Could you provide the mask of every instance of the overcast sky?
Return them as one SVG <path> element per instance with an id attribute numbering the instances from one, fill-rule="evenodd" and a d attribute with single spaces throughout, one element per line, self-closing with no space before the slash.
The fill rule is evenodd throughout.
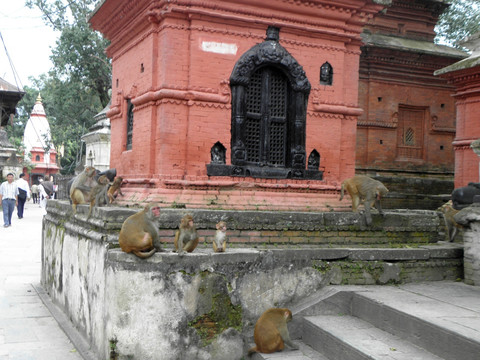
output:
<path id="1" fill-rule="evenodd" d="M 4 42 L 0 41 L 0 77 L 15 85 L 17 84 L 7 56 L 7 51 L 20 80 L 19 86 L 31 85 L 28 79 L 30 76 L 37 77 L 41 74 L 47 72 L 53 66 L 49 58 L 51 52 L 50 47 L 54 46 L 59 33 L 55 33 L 51 28 L 46 26 L 41 18 L 41 12 L 38 10 L 33 10 L 29 9 L 24 6 L 24 0 L 0 0 L 0 32 Z"/>

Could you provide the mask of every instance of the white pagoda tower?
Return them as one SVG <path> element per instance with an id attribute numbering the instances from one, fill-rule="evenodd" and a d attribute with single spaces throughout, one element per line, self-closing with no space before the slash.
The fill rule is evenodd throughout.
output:
<path id="1" fill-rule="evenodd" d="M 48 176 L 58 173 L 59 168 L 56 162 L 56 151 L 51 143 L 51 137 L 50 128 L 42 102 L 40 93 L 37 98 L 29 119 L 26 125 L 24 133 L 24 142 L 26 155 L 35 166 L 32 172 L 34 183 L 38 177 L 50 178 Z"/>

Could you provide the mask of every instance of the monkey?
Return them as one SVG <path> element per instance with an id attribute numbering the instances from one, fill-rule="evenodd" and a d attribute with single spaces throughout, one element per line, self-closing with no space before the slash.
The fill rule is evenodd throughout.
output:
<path id="1" fill-rule="evenodd" d="M 101 175 L 97 181 L 98 184 L 93 187 L 89 194 L 90 206 L 89 212 L 87 218 L 89 218 L 91 214 L 94 205 L 98 207 L 108 204 L 107 190 L 109 184 L 109 180 L 106 175 Z"/>
<path id="2" fill-rule="evenodd" d="M 196 229 L 194 225 L 193 217 L 190 215 L 185 215 L 181 220 L 179 228 L 176 232 L 175 236 L 174 243 L 175 248 L 179 255 L 179 256 L 183 256 L 185 251 L 187 252 L 191 252 L 198 246 L 199 240 Z"/>
<path id="3" fill-rule="evenodd" d="M 453 242 L 457 234 L 458 230 L 463 228 L 463 226 L 459 224 L 455 221 L 454 217 L 460 210 L 454 209 L 452 200 L 450 200 L 444 204 L 436 210 L 442 212 L 445 224 L 447 228 L 448 236 L 450 242 Z"/>
<path id="4" fill-rule="evenodd" d="M 121 191 L 121 186 L 123 179 L 122 177 L 118 176 L 117 176 L 108 190 L 107 194 L 108 196 L 109 201 L 110 205 L 114 201 L 116 196 L 114 195 L 117 193 L 121 195 L 122 196 L 124 196 L 122 192 Z"/>
<path id="5" fill-rule="evenodd" d="M 371 216 L 370 209 L 374 204 L 377 209 L 382 216 L 384 215 L 383 211 L 381 207 L 380 199 L 388 193 L 388 189 L 379 181 L 364 175 L 357 175 L 344 181 L 341 186 L 341 193 L 340 202 L 344 196 L 344 189 L 348 192 L 352 199 L 352 210 L 356 212 L 359 205 L 363 202 L 365 209 L 365 217 L 367 225 L 371 225 L 372 220 Z"/>
<path id="6" fill-rule="evenodd" d="M 291 340 L 288 330 L 287 323 L 292 320 L 292 314 L 290 310 L 286 308 L 270 308 L 262 314 L 256 323 L 254 330 L 254 339 L 256 346 L 252 347 L 248 352 L 249 356 L 256 352 L 267 353 L 271 353 L 283 350 L 286 344 L 293 349 L 299 349 Z"/>
<path id="7" fill-rule="evenodd" d="M 221 221 L 216 224 L 216 229 L 215 237 L 212 243 L 214 251 L 215 252 L 225 252 L 226 250 L 227 245 L 226 228 L 226 222 L 222 221 Z"/>
<path id="8" fill-rule="evenodd" d="M 83 204 L 89 201 L 89 194 L 91 190 L 96 184 L 94 177 L 96 173 L 95 167 L 86 167 L 83 172 L 78 175 L 74 180 L 71 186 L 70 191 L 70 196 L 72 203 L 73 212 L 76 213 L 76 208 L 78 204 Z"/>
<path id="9" fill-rule="evenodd" d="M 151 257 L 156 251 L 162 252 L 160 245 L 159 235 L 155 219 L 160 216 L 160 207 L 156 203 L 152 203 L 145 206 L 144 210 L 132 215 L 125 220 L 122 226 L 119 236 L 119 243 L 122 250 L 127 253 L 131 252 L 138 257 L 144 259 Z"/>

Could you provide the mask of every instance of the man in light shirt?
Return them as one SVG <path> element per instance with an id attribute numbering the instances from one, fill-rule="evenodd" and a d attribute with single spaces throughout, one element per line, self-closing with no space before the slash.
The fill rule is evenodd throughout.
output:
<path id="1" fill-rule="evenodd" d="M 14 209 L 17 204 L 18 198 L 18 188 L 16 184 L 13 180 L 14 180 L 14 175 L 10 172 L 7 176 L 7 181 L 3 182 L 0 186 L 0 199 L 2 203 L 4 224 L 4 227 L 8 227 L 11 226 L 11 220 Z"/>
<path id="2" fill-rule="evenodd" d="M 24 179 L 24 175 L 23 173 L 19 175 L 19 179 L 16 182 L 18 189 L 18 195 L 17 214 L 19 219 L 23 219 L 24 206 L 25 202 L 30 199 L 30 188 L 28 182 Z"/>

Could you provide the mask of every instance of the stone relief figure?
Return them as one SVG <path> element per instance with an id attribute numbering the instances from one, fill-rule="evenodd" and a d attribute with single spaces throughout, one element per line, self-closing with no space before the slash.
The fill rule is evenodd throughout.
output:
<path id="1" fill-rule="evenodd" d="M 326 62 L 321 66 L 320 71 L 320 84 L 323 85 L 332 85 L 333 81 L 333 69 L 331 65 L 327 62 Z"/>
<path id="2" fill-rule="evenodd" d="M 314 148 L 310 154 L 308 158 L 308 169 L 311 170 L 318 170 L 320 165 L 320 155 Z"/>
<path id="3" fill-rule="evenodd" d="M 225 164 L 226 162 L 226 148 L 219 141 L 212 146 L 211 151 L 211 163 L 214 164 Z"/>

